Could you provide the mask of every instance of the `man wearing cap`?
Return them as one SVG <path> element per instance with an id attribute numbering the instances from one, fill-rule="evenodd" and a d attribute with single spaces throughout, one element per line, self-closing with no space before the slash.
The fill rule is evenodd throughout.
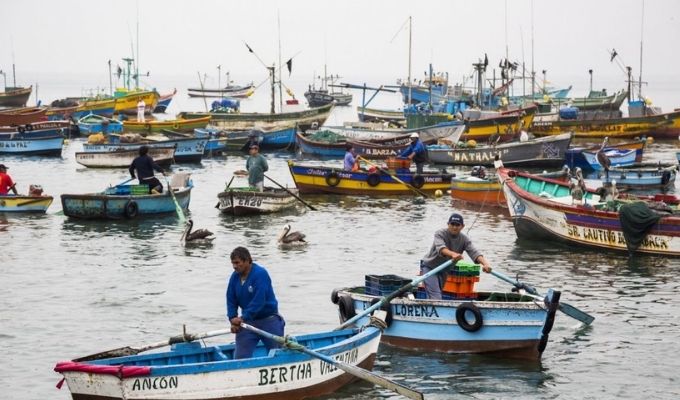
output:
<path id="1" fill-rule="evenodd" d="M 258 189 L 261 193 L 264 189 L 264 172 L 268 171 L 268 165 L 266 159 L 259 152 L 259 146 L 256 144 L 251 144 L 249 150 L 250 155 L 246 163 L 246 169 L 248 172 L 248 182 L 250 187 Z"/>
<path id="2" fill-rule="evenodd" d="M 0 195 L 7 195 L 10 189 L 15 195 L 19 195 L 16 189 L 16 184 L 7 173 L 8 168 L 4 164 L 0 164 Z"/>
<path id="3" fill-rule="evenodd" d="M 422 174 L 424 165 L 428 160 L 427 150 L 421 140 L 420 142 L 418 133 L 415 132 L 410 135 L 411 144 L 404 150 L 398 156 L 402 158 L 407 158 L 415 162 L 416 166 L 416 174 Z"/>
<path id="4" fill-rule="evenodd" d="M 463 258 L 462 253 L 465 251 L 475 263 L 481 264 L 483 271 L 489 273 L 491 270 L 491 266 L 485 258 L 474 246 L 471 241 L 462 231 L 464 227 L 464 221 L 462 215 L 456 213 L 452 213 L 448 220 L 448 228 L 437 230 L 434 235 L 434 240 L 432 245 L 428 252 L 421 261 L 421 274 L 425 274 L 445 262 L 451 259 L 455 262 Z M 434 276 L 430 277 L 424 281 L 426 294 L 429 299 L 442 300 L 442 295 L 441 291 L 445 283 L 448 272 L 448 268 Z"/>

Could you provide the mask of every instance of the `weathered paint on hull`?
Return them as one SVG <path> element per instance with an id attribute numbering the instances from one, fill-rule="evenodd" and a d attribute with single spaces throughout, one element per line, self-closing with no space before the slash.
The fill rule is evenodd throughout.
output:
<path id="1" fill-rule="evenodd" d="M 509 141 L 517 137 L 522 129 L 526 130 L 530 127 L 533 121 L 535 113 L 532 111 L 523 116 L 519 115 L 505 116 L 501 117 L 470 121 L 466 123 L 467 127 L 466 132 L 459 138 L 464 141 L 470 140 L 474 140 L 478 142 L 487 142 L 492 135 L 500 135 L 500 142 L 504 142 Z"/>
<path id="2" fill-rule="evenodd" d="M 155 121 L 138 122 L 131 120 L 124 121 L 123 124 L 126 131 L 133 132 L 143 132 L 147 133 L 156 132 L 162 132 L 164 129 L 180 131 L 192 131 L 198 128 L 205 128 L 210 120 L 210 116 L 192 119 L 181 119 L 162 121 L 153 120 Z"/>
<path id="3" fill-rule="evenodd" d="M 64 137 L 60 135 L 61 136 L 41 137 L 30 139 L 23 139 L 5 140 L 0 137 L 0 154 L 25 155 L 34 155 L 57 156 L 61 155 Z"/>
<path id="4" fill-rule="evenodd" d="M 140 91 L 129 93 L 121 97 L 117 97 L 115 100 L 115 105 L 114 112 L 135 115 L 137 114 L 137 105 L 140 100 L 144 100 L 145 106 L 145 113 L 150 114 L 157 104 L 159 100 L 160 96 L 156 91 Z"/>
<path id="5" fill-rule="evenodd" d="M 53 196 L 0 196 L 0 212 L 21 212 L 44 213 L 51 204 L 53 200 Z"/>
<path id="6" fill-rule="evenodd" d="M 134 159 L 139 155 L 139 150 L 133 150 L 114 151 L 94 152 L 75 152 L 75 158 L 76 162 L 86 167 L 93 168 L 125 168 L 129 167 Z M 148 155 L 153 158 L 154 162 L 160 166 L 164 166 L 169 165 L 173 162 L 175 149 L 174 147 L 164 148 L 150 147 Z"/>
<path id="7" fill-rule="evenodd" d="M 475 181 L 453 178 L 452 181 L 450 194 L 453 199 L 465 201 L 470 203 L 481 204 L 489 206 L 507 207 L 505 197 L 501 189 L 499 181 L 491 182 L 485 180 Z"/>
<path id="8" fill-rule="evenodd" d="M 298 200 L 291 195 L 281 190 L 275 190 L 272 192 L 260 192 L 237 190 L 229 190 L 218 194 L 219 204 L 219 209 L 222 213 L 240 216 L 248 215 L 274 213 L 295 207 Z M 290 189 L 294 193 L 298 194 L 296 189 Z"/>
<path id="9" fill-rule="evenodd" d="M 32 90 L 32 86 L 28 88 L 11 88 L 7 87 L 5 92 L 0 92 L 0 106 L 9 107 L 24 107 L 26 104 L 31 94 Z"/>
<path id="10" fill-rule="evenodd" d="M 419 340 L 387 336 L 383 336 L 381 342 L 394 347 L 416 351 L 439 352 L 456 354 L 457 353 L 491 354 L 497 357 L 520 359 L 528 359 L 533 360 L 540 359 L 541 356 L 537 349 L 539 340 L 521 340 L 513 341 L 495 340 L 492 342 L 468 341 L 445 341 Z"/>
<path id="11" fill-rule="evenodd" d="M 164 192 L 159 195 L 121 196 L 97 194 L 61 194 L 61 199 L 64 216 L 88 219 L 112 219 L 135 218 L 139 216 L 176 212 L 175 203 L 167 191 L 167 187 L 164 187 Z M 189 207 L 191 187 L 175 192 L 175 197 L 181 208 L 185 210 Z M 136 203 L 138 209 L 136 215 L 132 216 L 126 213 L 126 208 L 130 202 Z"/>

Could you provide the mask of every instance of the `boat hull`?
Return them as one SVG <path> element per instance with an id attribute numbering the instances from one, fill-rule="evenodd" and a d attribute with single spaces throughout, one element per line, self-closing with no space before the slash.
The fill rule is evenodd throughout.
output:
<path id="1" fill-rule="evenodd" d="M 384 173 L 363 171 L 352 172 L 330 167 L 307 165 L 299 165 L 289 162 L 289 169 L 297 187 L 301 193 L 328 193 L 354 195 L 414 195 L 414 190 L 399 182 L 389 175 Z M 416 175 L 410 173 L 393 173 L 397 178 L 422 192 L 433 193 L 437 190 L 446 191 L 450 186 L 450 174 L 430 174 Z"/>
<path id="2" fill-rule="evenodd" d="M 139 122 L 132 120 L 128 120 L 123 122 L 125 130 L 131 132 L 141 132 L 146 133 L 157 132 L 161 132 L 164 130 L 185 131 L 192 131 L 195 129 L 205 128 L 211 119 L 208 115 L 204 117 L 187 119 L 180 118 L 180 119 L 162 121 L 158 120 Z"/>
<path id="3" fill-rule="evenodd" d="M 387 110 L 375 109 L 358 106 L 357 111 L 359 121 L 372 122 L 383 122 L 394 123 L 400 125 L 406 125 L 406 118 L 403 111 L 399 110 Z"/>
<path id="4" fill-rule="evenodd" d="M 63 135 L 31 138 L 22 138 L 21 135 L 14 137 L 10 134 L 0 134 L 0 154 L 23 155 L 34 155 L 57 156 L 61 156 L 64 139 Z"/>
<path id="5" fill-rule="evenodd" d="M 205 147 L 208 141 L 208 138 L 200 138 L 196 139 L 188 138 L 186 139 L 178 139 L 140 143 L 87 144 L 83 144 L 83 148 L 85 152 L 99 152 L 127 150 L 138 150 L 140 146 L 145 145 L 149 148 L 175 146 L 174 160 L 177 162 L 200 162 L 203 158 Z"/>
<path id="6" fill-rule="evenodd" d="M 131 150 L 124 150 L 96 152 L 92 151 L 88 152 L 75 152 L 75 159 L 77 163 L 89 168 L 126 168 L 130 166 L 132 162 L 140 153 L 136 148 Z M 166 166 L 171 164 L 174 160 L 175 147 L 153 147 L 149 148 L 148 155 L 160 166 Z"/>
<path id="7" fill-rule="evenodd" d="M 108 195 L 100 193 L 88 194 L 62 194 L 61 199 L 64 215 L 75 218 L 94 219 L 130 219 L 142 216 L 176 212 L 175 203 L 165 187 L 163 194 L 153 195 Z M 184 210 L 188 209 L 190 200 L 191 186 L 175 192 L 175 197 L 180 207 Z M 135 213 L 130 212 L 130 203 L 135 203 L 137 209 Z"/>
<path id="8" fill-rule="evenodd" d="M 45 213 L 47 209 L 51 204 L 53 200 L 53 196 L 4 196 L 0 195 L 0 212 L 18 212 Z"/>
<path id="9" fill-rule="evenodd" d="M 494 136 L 499 135 L 499 142 L 506 142 L 516 138 L 522 129 L 528 129 L 532 124 L 534 118 L 536 107 L 527 109 L 522 112 L 482 119 L 466 121 L 466 130 L 460 139 L 464 141 L 473 140 L 477 142 L 487 142 Z"/>
<path id="10" fill-rule="evenodd" d="M 0 106 L 9 107 L 24 107 L 26 104 L 31 94 L 32 90 L 32 86 L 27 88 L 15 87 L 6 87 L 4 92 L 0 92 Z"/>
<path id="11" fill-rule="evenodd" d="M 203 347 L 190 343 L 173 346 L 172 352 L 126 357 L 86 363 L 65 362 L 57 364 L 55 370 L 63 374 L 74 399 L 178 400 L 267 399 L 300 399 L 332 393 L 357 378 L 308 354 L 286 349 L 276 349 L 267 354 L 261 345 L 251 359 L 231 360 L 234 345 L 228 345 Z M 295 338 L 298 343 L 344 363 L 371 370 L 375 359 L 381 336 L 380 329 L 369 327 L 362 331 L 349 330 L 307 335 Z M 114 374 L 97 372 L 115 364 L 120 363 L 136 370 L 137 376 L 125 376 L 120 378 Z M 164 359 L 174 354 L 176 360 L 187 359 L 186 364 L 166 364 Z M 135 359 L 154 359 L 153 361 L 133 363 Z"/>
<path id="12" fill-rule="evenodd" d="M 505 197 L 501 189 L 501 185 L 497 179 L 482 179 L 474 177 L 469 177 L 461 178 L 455 177 L 451 179 L 451 187 L 450 194 L 453 200 L 461 200 L 466 202 L 489 206 L 507 207 Z"/>
<path id="13" fill-rule="evenodd" d="M 434 300 L 399 297 L 392 300 L 386 310 L 391 319 L 383 333 L 382 343 L 414 351 L 421 351 L 451 353 L 479 353 L 511 358 L 532 359 L 540 359 L 539 345 L 550 313 L 542 304 L 538 304 L 528 298 L 521 299 L 518 295 L 504 294 L 516 301 L 498 301 L 462 299 L 454 300 Z M 338 298 L 349 297 L 356 313 L 363 312 L 381 297 L 365 294 L 365 287 L 356 287 L 337 291 Z M 480 312 L 482 324 L 477 330 L 470 331 L 462 328 L 457 322 L 457 310 L 464 303 L 471 304 Z M 364 323 L 367 317 L 358 319 L 357 324 Z M 545 336 L 545 341 L 552 327 L 548 327 Z M 345 319 L 340 313 L 340 322 Z"/>
<path id="14" fill-rule="evenodd" d="M 6 110 L 0 110 L 0 126 L 23 125 L 46 120 L 47 118 L 46 114 L 47 110 L 45 107 L 21 107 L 23 108 L 18 108 Z"/>
<path id="15" fill-rule="evenodd" d="M 263 214 L 274 213 L 289 209 L 295 208 L 298 200 L 289 193 L 281 189 L 265 188 L 264 192 L 253 191 L 246 188 L 234 188 L 218 194 L 219 203 L 218 208 L 222 213 L 240 216 L 245 215 Z M 297 189 L 287 189 L 297 195 Z"/>

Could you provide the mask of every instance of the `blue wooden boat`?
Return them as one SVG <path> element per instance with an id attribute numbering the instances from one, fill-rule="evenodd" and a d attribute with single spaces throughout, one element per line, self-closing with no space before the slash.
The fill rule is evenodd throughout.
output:
<path id="1" fill-rule="evenodd" d="M 259 144 L 262 140 L 260 131 L 241 130 L 239 131 L 226 131 L 220 128 L 209 127 L 205 128 L 197 128 L 193 130 L 196 137 L 204 138 L 208 138 L 208 142 L 205 149 L 205 154 L 214 154 L 227 151 L 241 151 L 246 150 L 246 145 L 252 140 L 257 141 Z"/>
<path id="2" fill-rule="evenodd" d="M 54 370 L 62 374 L 74 399 L 124 399 L 128 400 L 157 399 L 171 400 L 276 399 L 300 399 L 328 394 L 353 381 L 354 377 L 337 367 L 309 354 L 285 348 L 266 350 L 261 342 L 250 359 L 234 359 L 234 344 L 209 345 L 202 341 L 185 342 L 180 335 L 178 341 L 166 340 L 165 344 L 174 343 L 169 351 L 149 354 L 138 354 L 87 361 L 68 361 L 58 363 Z M 352 329 L 314 333 L 290 338 L 308 349 L 349 365 L 372 369 L 380 341 L 381 331 L 372 325 L 362 329 Z"/>
<path id="3" fill-rule="evenodd" d="M 603 150 L 604 155 L 611 161 L 611 167 L 631 165 L 635 163 L 636 155 L 636 151 L 631 149 L 612 149 L 608 150 Z M 592 170 L 598 171 L 604 169 L 597 158 L 597 152 L 584 151 L 583 155 Z"/>
<path id="4" fill-rule="evenodd" d="M 387 327 L 383 332 L 382 342 L 392 346 L 417 351 L 452 353 L 479 353 L 512 358 L 539 359 L 546 345 L 555 315 L 555 308 L 547 307 L 533 297 L 511 292 L 476 292 L 473 296 L 470 292 L 460 295 L 448 291 L 444 285 L 443 300 L 426 300 L 423 290 L 408 292 L 402 297 L 395 298 L 381 308 L 388 313 L 385 320 Z M 340 321 L 344 323 L 411 280 L 389 275 L 389 280 L 398 284 L 388 284 L 386 279 L 372 287 L 369 280 L 386 276 L 366 275 L 367 285 L 334 290 L 331 299 L 338 305 Z M 357 320 L 359 324 L 367 322 L 366 316 Z"/>
<path id="5" fill-rule="evenodd" d="M 293 149 L 295 145 L 295 139 L 297 130 L 297 126 L 286 126 L 288 127 L 277 128 L 270 130 L 263 130 L 258 132 L 261 137 L 260 146 L 263 148 L 278 149 L 285 148 L 289 148 Z"/>
<path id="6" fill-rule="evenodd" d="M 353 146 L 357 154 L 369 159 L 383 159 L 396 156 L 399 154 L 411 144 L 410 135 L 404 135 L 386 139 L 373 139 L 369 141 L 349 140 L 341 136 L 337 136 L 340 140 L 335 142 L 314 140 L 314 135 L 304 135 L 298 132 L 296 136 L 296 144 L 301 153 L 315 157 L 326 158 L 343 158 L 346 152 L 346 146 L 348 142 Z M 424 141 L 425 144 L 433 142 Z"/>
<path id="7" fill-rule="evenodd" d="M 176 88 L 173 92 L 165 95 L 161 95 L 158 102 L 156 106 L 153 110 L 153 113 L 165 113 L 167 108 L 172 100 L 174 96 L 177 92 Z"/>
<path id="8" fill-rule="evenodd" d="M 162 147 L 175 146 L 176 148 L 174 157 L 176 162 L 200 162 L 203 156 L 205 147 L 208 141 L 208 138 L 178 138 L 154 141 L 146 140 L 142 142 L 130 143 L 124 143 L 120 141 L 121 136 L 117 134 L 108 135 L 111 143 L 97 144 L 83 144 L 83 150 L 86 152 L 101 152 L 108 151 L 131 150 L 137 149 L 143 145 L 150 147 Z"/>
<path id="9" fill-rule="evenodd" d="M 86 135 L 100 133 L 108 134 L 111 133 L 121 133 L 123 130 L 123 123 L 120 121 L 115 119 L 109 118 L 95 114 L 88 114 L 78 120 L 77 124 L 81 134 Z"/>
<path id="10" fill-rule="evenodd" d="M 61 199 L 64 215 L 77 218 L 94 219 L 121 219 L 126 218 L 130 219 L 142 216 L 176 212 L 175 202 L 165 186 L 163 194 L 148 194 L 148 185 L 119 185 L 107 189 L 100 193 L 78 194 L 62 194 Z M 184 210 L 188 209 L 191 191 L 193 186 L 188 174 L 175 174 L 171 183 L 175 197 L 180 207 Z"/>
<path id="11" fill-rule="evenodd" d="M 617 189 L 636 189 L 640 190 L 649 189 L 666 189 L 674 184 L 676 177 L 678 168 L 677 164 L 668 165 L 638 164 L 620 167 L 612 167 L 606 175 L 604 171 L 597 171 L 587 175 L 586 178 L 602 180 L 604 182 L 610 181 L 615 181 Z"/>
<path id="12" fill-rule="evenodd" d="M 590 170 L 590 166 L 583 153 L 585 151 L 596 152 L 602 146 L 580 147 L 571 147 L 566 152 L 565 163 L 570 169 L 574 170 L 578 167 L 586 171 Z M 638 140 L 607 145 L 603 150 L 606 151 L 613 149 L 632 149 L 636 150 L 635 162 L 638 163 L 642 162 L 642 159 L 646 142 L 643 138 Z"/>
<path id="13" fill-rule="evenodd" d="M 32 155 L 61 156 L 62 148 L 64 141 L 64 136 L 60 135 L 55 135 L 43 137 L 27 137 L 21 134 L 0 133 L 0 154 L 23 155 Z"/>

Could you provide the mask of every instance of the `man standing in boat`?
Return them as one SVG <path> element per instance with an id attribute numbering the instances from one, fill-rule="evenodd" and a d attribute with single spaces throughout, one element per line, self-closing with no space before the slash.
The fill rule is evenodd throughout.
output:
<path id="1" fill-rule="evenodd" d="M 491 266 L 485 258 L 474 246 L 471 241 L 462 231 L 464 227 L 464 221 L 462 215 L 456 213 L 452 213 L 448 220 L 448 227 L 443 229 L 437 230 L 434 235 L 434 240 L 430 249 L 420 263 L 421 274 L 425 274 L 448 260 L 449 258 L 456 262 L 464 258 L 462 254 L 465 251 L 475 263 L 481 264 L 483 271 L 489 273 L 491 270 Z M 429 299 L 442 300 L 442 289 L 445 283 L 448 272 L 448 268 L 434 276 L 430 277 L 424 281 L 426 294 Z"/>
<path id="2" fill-rule="evenodd" d="M 424 165 L 428 160 L 427 150 L 426 150 L 425 146 L 420 139 L 418 133 L 415 132 L 410 135 L 411 144 L 404 150 L 399 155 L 400 158 L 407 158 L 415 162 L 416 166 L 416 174 L 422 174 Z"/>
<path id="3" fill-rule="evenodd" d="M 231 332 L 236 333 L 234 359 L 250 358 L 259 341 L 262 340 L 267 350 L 281 346 L 273 340 L 262 337 L 253 332 L 241 329 L 241 323 L 243 322 L 270 333 L 280 336 L 284 335 L 285 322 L 278 312 L 278 302 L 275 296 L 270 276 L 264 268 L 253 262 L 249 251 L 244 247 L 237 247 L 231 253 L 230 258 L 234 271 L 229 278 L 226 295 L 227 317 L 231 324 Z M 241 315 L 237 314 L 241 308 Z"/>
<path id="4" fill-rule="evenodd" d="M 250 155 L 246 163 L 246 169 L 248 172 L 248 180 L 250 188 L 257 188 L 261 193 L 264 189 L 264 172 L 268 171 L 268 164 L 264 156 L 259 153 L 259 145 L 255 144 L 251 144 L 249 148 L 249 153 Z"/>
<path id="5" fill-rule="evenodd" d="M 134 159 L 129 168 L 132 179 L 137 178 L 140 184 L 144 184 L 149 185 L 149 194 L 158 194 L 162 193 L 163 189 L 161 182 L 154 176 L 154 170 L 166 175 L 163 169 L 155 163 L 151 156 L 148 155 L 149 147 L 143 144 L 139 149 L 139 156 Z M 135 169 L 137 173 L 135 177 Z"/>
<path id="6" fill-rule="evenodd" d="M 18 195 L 16 188 L 16 184 L 7 172 L 8 166 L 7 168 L 4 164 L 0 164 L 0 195 L 7 195 L 10 190 L 16 195 Z"/>
<path id="7" fill-rule="evenodd" d="M 146 105 L 142 97 L 137 104 L 137 122 L 145 122 L 145 107 Z"/>
<path id="8" fill-rule="evenodd" d="M 344 158 L 344 171 L 349 171 L 353 172 L 359 170 L 359 163 L 356 157 L 356 152 L 352 144 L 348 143 L 346 145 L 346 152 Z"/>

